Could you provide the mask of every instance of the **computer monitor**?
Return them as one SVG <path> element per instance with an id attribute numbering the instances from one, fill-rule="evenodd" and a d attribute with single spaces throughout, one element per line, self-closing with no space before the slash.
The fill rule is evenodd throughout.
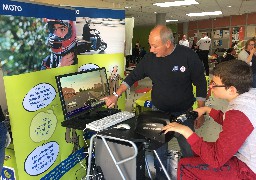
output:
<path id="1" fill-rule="evenodd" d="M 85 113 L 89 112 L 94 109 L 103 106 L 105 103 L 99 99 L 109 95 L 109 89 L 107 77 L 105 68 L 99 68 L 95 69 L 79 72 L 67 74 L 56 76 L 56 80 L 60 98 L 64 116 L 65 120 L 72 119 L 70 118 L 76 117 Z"/>

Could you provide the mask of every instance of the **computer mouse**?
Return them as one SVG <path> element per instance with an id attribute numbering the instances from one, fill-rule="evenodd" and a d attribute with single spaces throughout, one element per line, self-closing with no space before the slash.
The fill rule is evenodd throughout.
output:
<path id="1" fill-rule="evenodd" d="M 129 130 L 131 128 L 129 124 L 120 124 L 115 127 L 116 128 L 122 130 Z"/>

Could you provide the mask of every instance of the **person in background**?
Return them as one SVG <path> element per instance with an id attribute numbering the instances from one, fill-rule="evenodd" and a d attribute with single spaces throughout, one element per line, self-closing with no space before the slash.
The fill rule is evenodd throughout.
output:
<path id="1" fill-rule="evenodd" d="M 209 71 L 208 56 L 211 43 L 211 39 L 208 37 L 206 32 L 202 32 L 202 38 L 196 43 L 198 50 L 198 54 L 201 61 L 203 62 L 205 70 L 206 76 L 209 76 Z"/>
<path id="2" fill-rule="evenodd" d="M 140 50 L 141 46 L 139 41 L 138 41 L 135 43 L 135 47 L 136 45 Z"/>
<path id="3" fill-rule="evenodd" d="M 197 50 L 197 46 L 194 39 L 191 43 L 191 48 L 193 51 L 197 53 L 198 49 Z"/>
<path id="4" fill-rule="evenodd" d="M 181 45 L 189 47 L 189 41 L 187 40 L 186 35 L 183 35 L 181 40 L 179 41 L 179 45 Z"/>
<path id="5" fill-rule="evenodd" d="M 236 59 L 236 58 L 235 55 L 236 57 L 236 52 L 234 48 L 229 48 L 223 56 L 222 62 Z"/>
<path id="6" fill-rule="evenodd" d="M 255 43 L 255 39 L 253 38 L 251 39 L 250 39 L 246 42 L 245 47 L 238 55 L 238 60 L 240 60 L 244 61 L 251 66 L 253 75 L 253 87 L 256 88 L 256 54 Z"/>
<path id="7" fill-rule="evenodd" d="M 132 61 L 135 65 L 137 63 L 140 55 L 140 50 L 138 45 L 134 45 L 136 46 L 132 49 Z"/>
<path id="8" fill-rule="evenodd" d="M 228 61 L 219 64 L 214 68 L 212 82 L 210 85 L 211 90 L 215 97 L 229 101 L 229 104 L 225 113 L 219 110 L 216 110 L 210 107 L 201 107 L 195 110 L 200 118 L 206 112 L 214 119 L 214 121 L 222 125 L 222 130 L 216 142 L 209 142 L 205 141 L 201 138 L 188 127 L 177 123 L 171 123 L 164 127 L 165 133 L 169 131 L 174 131 L 183 135 L 191 146 L 193 151 L 198 156 L 180 159 L 178 167 L 177 179 L 187 180 L 188 179 L 214 179 L 218 180 L 231 179 L 245 179 L 256 180 L 256 145 L 255 141 L 256 137 L 256 89 L 252 88 L 252 75 L 250 66 L 244 62 L 240 61 Z"/>
<path id="9" fill-rule="evenodd" d="M 145 47 L 142 47 L 140 50 L 140 58 L 143 58 L 146 53 L 147 53 L 145 49 Z"/>
<path id="10" fill-rule="evenodd" d="M 4 162 L 5 156 L 5 149 L 7 134 L 7 128 L 4 123 L 5 117 L 1 107 L 0 105 L 0 176 L 1 178 L 1 174 Z"/>
<path id="11" fill-rule="evenodd" d="M 207 88 L 203 65 L 194 51 L 187 47 L 174 44 L 174 38 L 171 29 L 163 25 L 158 25 L 152 29 L 149 35 L 150 53 L 147 53 L 136 67 L 124 80 L 116 92 L 109 96 L 104 98 L 107 107 L 111 108 L 115 105 L 119 96 L 129 88 L 137 81 L 146 77 L 151 79 L 153 84 L 151 94 L 153 107 L 152 110 L 156 111 L 160 111 L 177 117 L 187 111 L 192 109 L 195 99 L 193 92 L 192 83 L 196 86 L 196 98 L 199 107 L 204 106 L 207 92 Z M 193 156 L 193 153 L 185 138 L 181 135 L 176 134 L 176 135 L 183 157 L 188 157 Z M 156 150 L 165 168 L 167 164 L 167 155 L 168 145 L 166 142 L 163 146 Z M 191 122 L 186 122 L 186 126 L 190 127 L 191 129 L 198 128 L 204 123 L 204 118 L 203 116 L 195 121 L 195 123 Z M 158 161 L 155 161 L 156 174 L 158 179 L 165 179 L 165 175 Z"/>

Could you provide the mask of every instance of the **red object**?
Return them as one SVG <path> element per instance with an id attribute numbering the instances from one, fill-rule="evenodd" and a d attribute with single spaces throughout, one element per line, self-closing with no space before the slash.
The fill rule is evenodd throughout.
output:
<path id="1" fill-rule="evenodd" d="M 138 85 L 138 81 L 137 80 L 134 84 L 135 89 Z"/>
<path id="2" fill-rule="evenodd" d="M 256 177 L 252 170 L 249 169 L 246 164 L 241 161 L 237 159 L 238 158 L 234 156 L 222 166 L 217 168 L 208 165 L 199 157 L 181 158 L 179 161 L 177 177 L 178 180 L 206 179 L 209 180 L 223 180 L 227 179 L 232 180 L 244 179 L 251 180 L 255 179 Z"/>
<path id="3" fill-rule="evenodd" d="M 241 161 L 237 159 L 232 158 L 237 151 L 241 148 L 241 146 L 252 132 L 254 128 L 251 122 L 245 114 L 238 110 L 230 110 L 225 113 L 225 115 L 219 110 L 212 109 L 209 115 L 214 119 L 214 121 L 223 126 L 222 131 L 219 136 L 216 142 L 207 142 L 205 141 L 195 133 L 188 137 L 187 141 L 191 146 L 192 150 L 200 157 L 192 158 L 194 157 L 181 159 L 179 162 L 177 177 L 178 180 L 182 178 L 182 180 L 193 179 L 208 179 L 206 180 L 225 179 L 233 180 L 236 179 L 256 179 L 256 174 L 245 164 Z"/>
<path id="4" fill-rule="evenodd" d="M 135 93 L 145 93 L 150 91 L 152 89 L 150 88 L 143 88 L 135 90 Z"/>
<path id="5" fill-rule="evenodd" d="M 244 27 L 242 25 L 239 30 L 239 41 L 240 41 L 244 40 L 244 36 L 245 32 L 244 31 Z"/>

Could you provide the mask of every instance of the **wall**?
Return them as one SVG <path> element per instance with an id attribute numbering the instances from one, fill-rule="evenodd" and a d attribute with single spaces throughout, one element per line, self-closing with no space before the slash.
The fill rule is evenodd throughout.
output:
<path id="1" fill-rule="evenodd" d="M 256 25 L 256 12 L 253 13 L 240 15 L 236 15 L 225 17 L 210 19 L 201 20 L 197 21 L 191 21 L 189 22 L 188 31 L 199 30 L 199 31 L 202 29 L 212 29 L 222 27 L 242 26 L 251 25 Z M 182 29 L 183 27 L 182 23 L 178 23 L 178 33 L 183 33 Z"/>
<path id="2" fill-rule="evenodd" d="M 214 41 L 219 40 L 221 40 L 223 49 L 224 48 L 229 48 L 234 41 L 241 42 L 242 46 L 244 43 L 243 41 L 247 40 L 254 36 L 256 36 L 256 12 L 252 13 L 239 15 L 235 15 L 217 18 L 194 21 L 190 21 L 188 27 L 188 37 L 194 37 L 195 41 L 197 41 L 203 31 L 209 32 L 209 35 L 212 39 L 212 46 L 213 50 L 221 46 L 215 46 Z M 229 37 L 223 38 L 213 38 L 215 30 L 225 30 L 229 31 Z M 183 23 L 178 23 L 178 32 L 179 40 L 180 39 L 183 33 Z M 241 32 L 240 30 L 239 34 L 239 38 L 238 40 L 234 40 L 234 32 L 235 27 L 243 31 Z M 255 28 L 255 32 L 253 32 L 254 30 Z M 232 35 L 233 32 L 233 36 Z"/>
<path id="3" fill-rule="evenodd" d="M 153 26 L 137 26 L 139 27 L 134 27 L 133 38 L 132 43 L 134 48 L 135 43 L 138 42 L 140 43 L 141 47 L 145 47 L 145 49 L 148 53 L 149 49 L 148 38 L 150 31 L 155 27 Z M 177 29 L 178 30 L 177 24 L 168 24 L 170 25 L 166 25 L 170 28 L 171 28 L 174 34 L 174 37 L 177 33 Z"/>

